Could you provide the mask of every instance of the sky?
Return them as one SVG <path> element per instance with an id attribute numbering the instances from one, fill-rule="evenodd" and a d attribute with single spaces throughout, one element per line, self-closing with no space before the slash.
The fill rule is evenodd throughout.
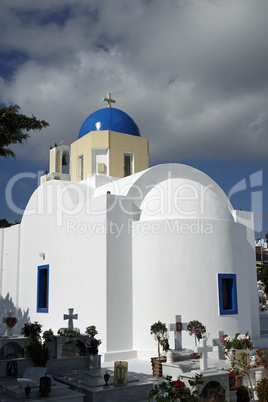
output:
<path id="1" fill-rule="evenodd" d="M 81 126 L 86 117 L 96 110 L 106 106 L 103 99 L 109 91 L 117 102 L 114 106 L 128 113 L 138 125 L 142 136 L 148 138 L 150 146 L 150 166 L 168 162 L 188 164 L 203 171 L 219 184 L 228 196 L 235 209 L 254 211 L 256 236 L 264 235 L 268 230 L 268 206 L 266 202 L 268 191 L 268 23 L 268 0 L 42 0 L 2 0 L 0 18 L 0 106 L 18 104 L 22 113 L 49 122 L 50 126 L 40 132 L 32 132 L 27 143 L 13 145 L 16 159 L 0 157 L 0 217 L 12 222 L 19 221 L 32 193 L 37 186 L 40 174 L 48 169 L 49 146 L 64 140 L 67 145 L 76 140 Z"/>

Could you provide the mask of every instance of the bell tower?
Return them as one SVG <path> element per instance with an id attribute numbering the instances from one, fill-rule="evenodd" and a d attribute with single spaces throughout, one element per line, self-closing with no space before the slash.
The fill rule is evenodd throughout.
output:
<path id="1" fill-rule="evenodd" d="M 56 142 L 54 148 L 50 147 L 50 156 L 49 173 L 46 172 L 44 176 L 41 177 L 41 184 L 52 179 L 57 180 L 61 180 L 70 181 L 71 178 L 70 173 L 70 146 L 66 145 L 63 140 L 58 147 Z"/>
<path id="2" fill-rule="evenodd" d="M 106 108 L 100 109 L 89 115 L 82 125 L 80 129 L 78 140 L 71 145 L 71 180 L 77 182 L 83 180 L 93 175 L 101 175 L 122 178 L 148 168 L 148 140 L 141 137 L 139 128 L 131 117 L 120 109 L 112 108 L 112 103 L 117 103 L 111 96 L 109 91 L 106 97 L 102 99 L 109 104 Z"/>

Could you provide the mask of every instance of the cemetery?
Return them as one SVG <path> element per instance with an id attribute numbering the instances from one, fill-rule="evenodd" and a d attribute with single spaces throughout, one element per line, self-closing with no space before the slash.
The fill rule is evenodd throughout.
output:
<path id="1" fill-rule="evenodd" d="M 108 92 L 108 106 L 90 114 L 81 126 L 77 139 L 70 146 L 63 143 L 51 147 L 49 155 L 50 169 L 41 177 L 40 184 L 29 200 L 20 224 L 0 230 L 0 401 L 40 400 L 100 402 L 119 401 L 142 402 L 162 397 L 168 400 L 232 401 L 239 400 L 238 392 L 253 400 L 267 391 L 268 312 L 260 312 L 257 286 L 253 213 L 235 210 L 223 190 L 206 174 L 190 166 L 176 163 L 167 163 L 150 167 L 148 142 L 130 116 L 111 105 L 114 101 Z"/>
<path id="2" fill-rule="evenodd" d="M 101 340 L 96 338 L 98 332 L 95 326 L 88 327 L 85 334 L 80 334 L 80 330 L 73 325 L 73 320 L 78 318 L 78 314 L 73 313 L 74 309 L 70 308 L 67 314 L 63 314 L 63 320 L 68 320 L 68 327 L 59 329 L 56 336 L 51 330 L 43 332 L 43 341 L 41 341 L 42 326 L 37 323 L 26 323 L 22 329 L 22 336 L 13 335 L 12 330 L 16 325 L 16 318 L 11 311 L 8 315 L 12 320 L 3 319 L 7 326 L 6 334 L 0 337 L 1 352 L 0 371 L 1 401 L 29 400 L 38 401 L 45 397 L 53 401 L 126 401 L 141 402 L 149 400 L 157 400 L 157 396 L 167 396 L 166 400 L 215 401 L 258 400 L 258 387 L 264 379 L 263 394 L 267 395 L 268 354 L 268 349 L 254 347 L 249 333 L 237 334 L 233 338 L 219 330 L 217 338 L 211 340 L 205 326 L 197 320 L 193 320 L 188 323 L 182 323 L 180 314 L 175 317 L 176 323 L 171 323 L 167 326 L 159 321 L 150 327 L 156 341 L 159 355 L 157 359 L 161 357 L 161 373 L 153 372 L 149 373 L 141 360 L 140 370 L 131 371 L 128 366 L 131 361 L 116 361 L 109 365 L 101 363 L 99 348 Z M 193 339 L 193 349 L 182 348 L 182 331 L 188 332 Z M 239 392 L 243 392 L 249 399 L 239 399 Z M 172 340 L 172 332 L 174 336 L 174 349 L 168 345 Z M 31 345 L 35 342 L 34 351 Z M 45 359 L 41 359 L 44 351 Z M 38 357 L 34 354 L 37 349 Z"/>

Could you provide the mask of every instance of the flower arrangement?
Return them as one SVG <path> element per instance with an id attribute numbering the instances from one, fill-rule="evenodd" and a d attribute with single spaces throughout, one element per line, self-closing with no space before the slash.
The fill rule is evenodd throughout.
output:
<path id="1" fill-rule="evenodd" d="M 98 348 L 101 343 L 102 343 L 100 339 L 96 339 L 95 337 L 98 333 L 95 326 L 90 326 L 88 327 L 87 327 L 85 332 L 89 335 L 89 341 L 86 342 L 86 344 L 89 350 L 89 353 L 94 355 L 98 354 Z"/>
<path id="2" fill-rule="evenodd" d="M 50 329 L 45 331 L 44 331 L 42 336 L 45 342 L 51 342 L 53 341 L 55 337 L 53 332 L 52 329 Z"/>
<path id="3" fill-rule="evenodd" d="M 169 350 L 168 334 L 166 324 L 162 323 L 159 320 L 158 322 L 152 325 L 150 329 L 151 334 L 154 335 L 154 339 L 157 341 L 158 347 L 158 357 L 160 360 L 160 345 L 165 353 L 166 352 Z"/>
<path id="4" fill-rule="evenodd" d="M 23 328 L 21 330 L 21 334 L 25 336 L 23 337 L 28 337 L 32 336 L 39 337 L 42 331 L 41 332 L 42 325 L 35 321 L 34 323 L 28 322 L 30 323 L 25 323 Z"/>
<path id="5" fill-rule="evenodd" d="M 17 323 L 17 318 L 13 316 L 8 316 L 10 317 L 6 317 L 4 321 L 9 328 L 13 328 Z"/>
<path id="6" fill-rule="evenodd" d="M 221 342 L 224 347 L 225 354 L 230 360 L 231 364 L 229 369 L 230 373 L 236 376 L 240 374 L 246 375 L 247 381 L 251 389 L 247 388 L 248 398 L 253 393 L 253 389 L 252 382 L 250 376 L 250 370 L 254 367 L 251 363 L 251 359 L 249 356 L 249 350 L 253 349 L 253 344 L 250 336 L 248 331 L 244 334 L 236 333 L 234 337 L 231 337 L 227 335 L 223 335 L 221 338 Z"/>
<path id="7" fill-rule="evenodd" d="M 268 369 L 268 349 L 266 348 L 262 348 L 260 349 L 256 349 L 255 352 L 255 367 L 262 367 L 266 369 Z"/>
<path id="8" fill-rule="evenodd" d="M 253 344 L 251 340 L 251 338 L 248 332 L 248 331 L 244 334 L 236 333 L 234 337 L 231 337 L 227 335 L 223 335 L 221 338 L 221 342 L 223 345 L 226 351 L 237 349 L 249 350 L 253 349 Z"/>
<path id="9" fill-rule="evenodd" d="M 58 335 L 63 336 L 70 338 L 74 338 L 80 336 L 80 329 L 78 328 L 68 329 L 70 328 L 60 328 L 57 332 Z"/>
<path id="10" fill-rule="evenodd" d="M 101 343 L 102 343 L 100 339 L 98 340 L 95 338 L 90 338 L 89 341 L 86 342 L 86 344 L 89 350 L 89 354 L 90 353 L 94 355 L 98 354 L 98 348 Z"/>
<path id="11" fill-rule="evenodd" d="M 98 331 L 97 331 L 95 326 L 89 326 L 88 328 L 87 326 L 85 333 L 89 335 L 91 337 L 89 338 L 94 338 L 98 333 Z"/>
<path id="12" fill-rule="evenodd" d="M 154 387 L 149 393 L 148 401 L 167 402 L 179 400 L 182 401 L 194 402 L 198 401 L 198 395 L 197 397 L 198 392 L 196 390 L 196 385 L 204 383 L 201 379 L 202 375 L 196 374 L 195 379 L 191 381 L 189 381 L 190 385 L 194 387 L 193 391 L 186 387 L 184 382 L 179 380 L 173 381 L 171 376 L 167 376 L 166 381 L 156 385 Z"/>
<path id="13" fill-rule="evenodd" d="M 196 320 L 192 320 L 187 324 L 187 328 L 186 329 L 192 337 L 192 334 L 195 338 L 195 343 L 197 338 L 198 341 L 208 336 L 206 336 L 206 328 L 200 321 Z"/>
<path id="14" fill-rule="evenodd" d="M 194 352 L 190 354 L 190 357 L 193 359 L 200 359 L 200 355 L 201 354 L 197 353 Z"/>

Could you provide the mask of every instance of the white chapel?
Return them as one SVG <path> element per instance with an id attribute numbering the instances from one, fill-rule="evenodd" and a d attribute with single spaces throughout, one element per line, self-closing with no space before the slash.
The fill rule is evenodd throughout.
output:
<path id="1" fill-rule="evenodd" d="M 0 230 L 1 297 L 10 296 L 16 309 L 26 312 L 31 322 L 36 321 L 43 325 L 43 330 L 51 328 L 56 333 L 59 328 L 67 325 L 62 316 L 72 307 L 79 317 L 73 324 L 84 333 L 86 326 L 95 325 L 102 341 L 100 352 L 104 361 L 134 358 L 148 358 L 156 354 L 156 344 L 150 332 L 150 326 L 159 320 L 169 325 L 174 322 L 176 315 L 180 314 L 184 322 L 199 320 L 206 326 L 211 338 L 217 337 L 219 329 L 230 335 L 249 330 L 254 342 L 260 340 L 260 327 L 256 273 L 253 216 L 251 212 L 236 211 L 221 188 L 209 176 L 194 168 L 180 164 L 165 164 L 149 167 L 149 143 L 130 116 L 113 105 L 114 101 L 109 93 L 106 99 L 108 106 L 90 114 L 81 126 L 77 139 L 70 146 L 62 143 L 50 150 L 50 171 L 42 176 L 40 185 L 31 196 L 20 224 Z M 183 347 L 193 347 L 193 339 L 183 330 Z"/>

